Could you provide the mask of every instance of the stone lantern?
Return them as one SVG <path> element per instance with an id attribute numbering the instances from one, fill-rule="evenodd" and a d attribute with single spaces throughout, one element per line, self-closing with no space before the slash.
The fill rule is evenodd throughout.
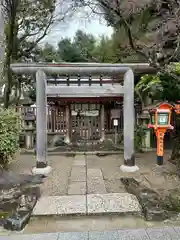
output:
<path id="1" fill-rule="evenodd" d="M 142 146 L 144 151 L 148 151 L 151 150 L 151 131 L 148 127 L 149 121 L 149 113 L 148 109 L 144 108 L 141 114 L 138 115 L 138 124 L 142 126 L 145 130 L 146 134 L 145 133 L 145 137 L 143 141 L 143 146 Z"/>
<path id="2" fill-rule="evenodd" d="M 35 122 L 35 116 L 33 112 L 27 112 L 24 117 L 25 129 L 24 127 L 25 135 L 25 145 L 26 149 L 32 149 L 34 144 L 34 136 L 35 126 L 34 128 Z"/>

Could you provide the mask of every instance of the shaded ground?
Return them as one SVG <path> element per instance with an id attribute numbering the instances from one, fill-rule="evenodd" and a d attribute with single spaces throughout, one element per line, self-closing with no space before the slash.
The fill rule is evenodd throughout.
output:
<path id="1" fill-rule="evenodd" d="M 95 137 L 97 136 L 95 136 L 91 139 L 84 137 L 85 138 L 78 136 L 80 135 L 73 135 L 71 140 L 72 140 L 70 144 L 66 144 L 65 141 L 64 136 L 59 135 L 55 135 L 48 143 L 48 148 L 51 149 L 55 147 L 56 148 L 52 151 L 58 152 L 56 151 L 63 152 L 67 151 L 71 152 L 73 151 L 77 152 L 92 151 L 118 151 L 121 141 L 122 136 L 120 135 L 117 136 L 117 141 L 116 145 L 115 142 L 114 138 L 115 138 L 114 134 L 110 134 L 110 136 L 106 135 L 106 137 L 104 141 L 102 142 L 98 140 L 100 139 Z M 122 145 L 121 148 L 123 147 Z"/>
<path id="2" fill-rule="evenodd" d="M 86 217 L 88 216 L 83 216 L 81 217 L 67 217 L 56 219 L 50 218 L 46 218 L 35 220 L 32 219 L 29 224 L 24 230 L 23 232 L 24 234 L 35 233 L 50 232 L 48 231 L 55 232 L 59 232 L 57 231 L 65 232 L 69 231 L 70 232 L 75 232 L 80 231 L 78 232 L 91 231 L 102 231 L 122 229 L 132 228 L 136 229 L 138 228 L 157 227 L 172 226 L 172 223 L 156 222 L 147 222 L 140 218 L 129 216 L 131 217 L 125 216 L 94 216 Z M 173 222 L 173 226 L 179 226 L 180 222 L 180 221 L 176 223 Z"/>
<path id="3" fill-rule="evenodd" d="M 56 146 L 54 150 L 53 148 L 53 152 L 75 152 L 73 151 L 77 152 L 92 151 L 119 151 L 120 149 L 120 148 L 116 146 L 111 141 L 106 140 L 108 141 L 101 143 L 97 141 L 91 140 L 93 141 L 88 140 L 88 142 L 83 141 L 81 142 L 75 143 L 75 142 L 70 145 L 65 144 L 61 146 Z M 48 148 L 51 150 L 51 147 Z M 122 146 L 121 149 L 123 148 Z"/>

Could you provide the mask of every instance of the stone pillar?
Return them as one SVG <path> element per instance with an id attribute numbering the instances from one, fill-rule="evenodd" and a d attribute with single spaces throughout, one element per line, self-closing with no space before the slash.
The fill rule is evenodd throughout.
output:
<path id="1" fill-rule="evenodd" d="M 149 128 L 148 130 L 147 128 L 146 133 L 144 140 L 144 146 L 143 147 L 145 151 L 147 151 L 151 149 L 151 133 Z"/>
<path id="2" fill-rule="evenodd" d="M 104 123 L 105 119 L 104 106 L 105 105 L 101 104 L 100 111 L 100 140 L 102 143 L 105 139 L 105 127 Z"/>
<path id="3" fill-rule="evenodd" d="M 33 129 L 34 131 L 33 126 L 33 122 L 35 121 L 24 121 L 25 123 L 25 148 L 28 149 L 32 149 L 33 147 L 33 141 L 34 143 L 33 139 L 34 141 L 33 133 Z"/>
<path id="4" fill-rule="evenodd" d="M 120 167 L 122 171 L 127 172 L 134 172 L 140 169 L 135 165 L 134 146 L 134 124 L 135 120 L 134 105 L 134 75 L 132 70 L 129 70 L 125 73 L 124 78 L 124 104 L 123 108 L 124 126 L 124 163 L 125 164 Z"/>
<path id="5" fill-rule="evenodd" d="M 26 130 L 25 139 L 25 145 L 26 149 L 32 149 L 33 147 L 33 134 L 32 130 Z"/>
<path id="6" fill-rule="evenodd" d="M 36 113 L 36 167 L 31 171 L 35 174 L 41 174 L 45 176 L 46 176 L 50 173 L 51 169 L 51 167 L 47 165 L 47 107 L 46 86 L 46 76 L 44 72 L 40 70 L 38 70 L 36 74 L 36 108 L 37 106 Z"/>
<path id="7" fill-rule="evenodd" d="M 70 106 L 67 104 L 65 108 L 65 112 L 66 124 L 66 132 L 65 139 L 65 143 L 69 144 L 71 142 L 70 137 L 70 121 L 71 123 L 70 118 Z"/>

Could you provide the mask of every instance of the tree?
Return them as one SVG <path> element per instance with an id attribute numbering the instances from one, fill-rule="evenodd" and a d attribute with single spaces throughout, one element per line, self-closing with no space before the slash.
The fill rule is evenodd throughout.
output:
<path id="1" fill-rule="evenodd" d="M 147 62 L 147 58 L 146 60 L 142 55 L 137 54 L 129 45 L 128 40 L 128 38 L 125 31 L 121 27 L 121 31 L 115 31 L 112 36 L 112 45 L 113 51 L 115 54 L 116 58 L 116 62 L 122 62 L 128 63 L 128 62 L 132 63 L 136 63 L 138 62 L 142 63 L 143 62 Z"/>
<path id="2" fill-rule="evenodd" d="M 15 84 L 17 89 L 17 87 L 21 88 L 20 78 L 14 78 L 10 69 L 10 64 L 15 61 L 27 59 L 27 58 L 31 52 L 43 38 L 47 33 L 50 26 L 53 22 L 53 15 L 55 8 L 55 1 L 53 0 L 36 1 L 22 0 L 5 0 L 3 5 L 6 23 L 5 27 L 6 45 L 5 69 L 5 81 L 6 85 L 5 90 L 4 105 L 6 109 L 10 105 L 10 100 L 11 90 Z M 39 12 L 36 10 L 39 9 Z"/>
<path id="3" fill-rule="evenodd" d="M 96 45 L 96 47 L 94 51 L 94 56 L 97 62 L 108 63 L 112 62 L 110 63 L 116 62 L 116 52 L 114 51 L 113 44 L 113 40 L 114 39 L 103 36 L 101 36 L 100 40 Z"/>
<path id="4" fill-rule="evenodd" d="M 5 44 L 4 37 L 4 18 L 3 9 L 1 4 L 1 0 L 0 3 L 0 87 L 2 87 L 4 78 L 3 69 L 4 71 L 4 42 Z"/>
<path id="5" fill-rule="evenodd" d="M 81 56 L 81 51 L 80 53 L 79 49 L 70 39 L 66 38 L 64 39 L 62 39 L 58 44 L 58 52 L 59 56 L 63 61 L 68 62 L 83 62 L 85 61 L 84 57 Z"/>
<path id="6" fill-rule="evenodd" d="M 152 97 L 150 98 L 154 100 L 173 102 L 171 103 L 176 103 L 176 101 L 180 99 L 180 63 L 173 63 L 166 67 L 164 71 L 160 71 L 155 75 L 146 75 L 142 77 L 136 86 L 136 90 L 140 93 L 142 100 L 146 99 L 146 96 Z M 177 159 L 179 159 L 180 155 L 180 115 L 178 115 L 174 113 L 174 119 L 173 123 L 175 126 L 175 128 L 173 132 L 173 147 L 171 157 L 171 161 L 177 161 Z M 178 161 L 179 164 L 179 160 Z"/>
<path id="7" fill-rule="evenodd" d="M 58 52 L 59 56 L 63 61 L 70 62 L 95 62 L 96 60 L 94 57 L 94 51 L 96 47 L 96 39 L 91 34 L 87 34 L 80 30 L 78 30 L 75 35 L 75 36 L 71 42 L 71 39 L 65 38 L 61 40 L 58 44 Z"/>
<path id="8" fill-rule="evenodd" d="M 161 80 L 158 75 L 151 75 L 145 74 L 147 75 L 142 76 L 140 80 L 136 85 L 135 88 L 135 92 L 138 93 L 138 99 L 139 97 L 142 105 L 142 107 L 143 107 L 147 106 L 149 102 L 148 101 L 150 98 L 152 102 L 156 100 L 161 100 L 164 94 L 163 95 L 164 88 L 163 88 Z"/>
<path id="9" fill-rule="evenodd" d="M 151 78 L 144 84 L 145 79 L 141 79 L 141 82 L 137 88 L 143 85 L 146 94 L 152 92 L 152 88 L 157 93 L 161 88 L 161 100 L 165 100 L 174 101 L 180 99 L 179 91 L 180 93 L 180 76 L 177 70 L 177 66 L 171 65 L 171 62 L 176 62 L 180 61 L 180 0 L 159 0 L 155 1 L 149 0 L 140 0 L 142 1 L 134 0 L 117 0 L 113 1 L 109 0 L 97 0 L 98 6 L 91 6 L 95 3 L 92 1 L 84 1 L 85 4 L 90 6 L 93 11 L 97 13 L 97 7 L 104 15 L 104 17 L 107 21 L 115 30 L 117 35 L 118 34 L 124 33 L 127 40 L 125 43 L 130 54 L 132 52 L 145 59 L 153 66 L 157 68 L 158 74 L 155 79 Z M 180 128 L 176 127 L 174 133 L 174 145 L 171 157 L 174 159 L 179 157 L 180 147 Z M 180 127 L 180 120 L 178 116 L 176 116 L 176 125 Z"/>
<path id="10" fill-rule="evenodd" d="M 11 60 L 12 57 L 15 53 L 14 49 L 16 48 L 16 37 L 15 37 L 17 34 L 17 20 L 16 20 L 20 2 L 17 0 L 14 1 L 10 0 L 5 0 L 3 5 L 4 9 L 5 19 L 7 23 L 6 22 L 5 30 L 6 44 L 5 53 L 6 51 L 4 63 L 5 77 L 5 81 L 6 87 L 5 85 L 5 90 L 4 105 L 7 109 L 10 98 L 11 90 L 13 85 L 12 78 L 12 73 L 10 68 Z"/>
<path id="11" fill-rule="evenodd" d="M 63 21 L 74 11 L 75 7 L 74 3 L 70 0 L 69 1 L 59 0 L 45 0 L 39 1 L 31 0 L 4 0 L 3 8 L 5 16 L 6 24 L 5 28 L 6 42 L 6 50 L 5 71 L 6 75 L 5 82 L 6 83 L 4 104 L 7 108 L 11 102 L 10 97 L 12 88 L 15 86 L 16 90 L 20 90 L 22 81 L 23 81 L 22 77 L 17 77 L 13 76 L 10 70 L 10 63 L 20 61 L 24 61 L 35 60 L 35 55 L 40 54 L 38 45 L 42 39 L 46 36 L 51 27 L 56 23 L 60 21 Z M 12 102 L 15 102 L 15 99 L 12 99 Z M 15 95 L 19 95 L 18 98 L 20 97 L 20 93 Z M 17 94 L 20 91 L 16 91 Z M 61 7 L 57 6 L 61 5 Z"/>
<path id="12" fill-rule="evenodd" d="M 74 40 L 73 38 L 73 43 L 78 49 L 82 57 L 86 61 L 95 62 L 96 60 L 93 55 L 94 55 L 94 51 L 96 46 L 96 40 L 92 34 L 87 34 L 80 30 L 78 30 L 75 35 Z"/>
<path id="13" fill-rule="evenodd" d="M 58 55 L 57 51 L 54 46 L 50 45 L 51 44 L 46 43 L 44 47 L 41 49 L 39 49 L 39 59 L 37 60 L 44 62 L 59 62 L 61 60 Z M 37 53 L 36 55 L 38 55 Z"/>
<path id="14" fill-rule="evenodd" d="M 179 93 L 180 91 L 180 76 L 177 71 L 177 66 L 172 65 L 171 63 L 180 61 L 180 0 L 159 0 L 155 1 L 151 0 L 113 0 L 97 0 L 96 2 L 92 0 L 77 0 L 90 7 L 95 14 L 103 14 L 109 25 L 113 27 L 117 36 L 124 36 L 126 40 L 122 43 L 120 39 L 119 42 L 120 48 L 123 47 L 126 59 L 133 54 L 148 62 L 157 69 L 158 73 L 157 76 L 151 77 L 148 76 L 141 80 L 136 89 L 140 89 L 143 94 L 147 93 L 154 97 L 152 90 L 157 93 L 161 90 L 161 100 L 175 101 L 180 99 Z M 174 133 L 175 138 L 173 151 L 172 152 L 172 158 L 178 158 L 180 150 L 180 134 L 179 127 L 176 127 Z M 180 126 L 180 120 L 178 116 L 176 116 L 176 125 Z M 122 59 L 122 51 L 119 52 Z"/>
<path id="15" fill-rule="evenodd" d="M 129 50 L 133 52 L 147 60 L 150 64 L 158 68 L 158 69 L 170 62 L 179 60 L 179 46 L 180 24 L 179 20 L 180 14 L 180 0 L 166 0 L 168 1 L 160 0 L 155 1 L 151 0 L 107 0 L 76 0 L 77 2 L 81 2 L 85 6 L 89 6 L 94 14 L 98 14 L 104 17 L 107 21 L 108 25 L 112 26 L 117 34 L 120 36 L 125 36 L 126 40 L 124 43 Z"/>

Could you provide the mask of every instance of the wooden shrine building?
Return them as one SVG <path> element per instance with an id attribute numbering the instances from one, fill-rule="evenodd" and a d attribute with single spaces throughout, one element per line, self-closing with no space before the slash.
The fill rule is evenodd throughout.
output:
<path id="1" fill-rule="evenodd" d="M 63 134 L 65 137 L 65 142 L 70 143 L 73 141 L 84 140 L 82 139 L 104 141 L 106 134 L 110 134 L 114 132 L 114 119 L 118 122 L 117 131 L 120 132 L 123 128 L 123 94 L 122 90 L 123 86 L 123 78 L 120 76 L 72 76 L 55 76 L 48 77 L 47 82 L 48 117 L 48 134 Z M 152 69 L 148 67 L 145 69 L 143 65 L 142 69 L 139 65 L 137 69 L 135 64 L 134 70 L 137 78 L 141 75 L 152 71 Z"/>

